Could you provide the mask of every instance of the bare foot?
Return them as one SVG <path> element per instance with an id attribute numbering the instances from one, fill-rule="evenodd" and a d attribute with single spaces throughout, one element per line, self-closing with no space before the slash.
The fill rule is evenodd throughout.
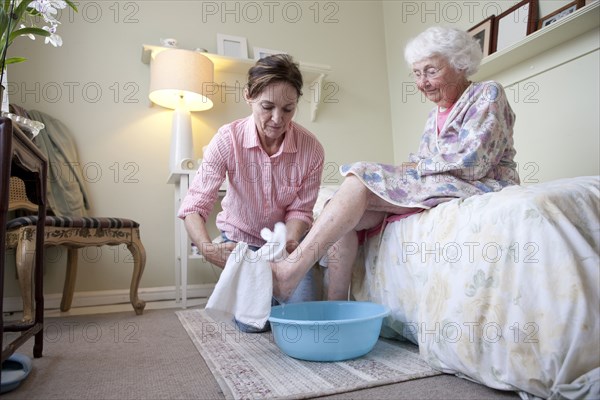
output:
<path id="1" fill-rule="evenodd" d="M 290 265 L 286 264 L 285 261 L 271 262 L 270 265 L 272 270 L 273 282 L 273 295 L 279 302 L 286 302 L 291 296 L 302 278 L 302 274 L 298 279 L 294 273 L 297 269 Z"/>

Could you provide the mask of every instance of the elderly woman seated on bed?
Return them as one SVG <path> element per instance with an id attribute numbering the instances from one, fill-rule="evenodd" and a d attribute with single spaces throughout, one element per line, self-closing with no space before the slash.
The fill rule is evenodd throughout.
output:
<path id="1" fill-rule="evenodd" d="M 281 300 L 287 299 L 305 274 L 316 261 L 327 255 L 329 283 L 327 296 L 329 300 L 347 299 L 352 265 L 357 253 L 358 243 L 357 231 L 377 228 L 389 214 L 407 214 L 431 208 L 443 202 L 499 190 L 509 185 L 520 184 L 514 160 L 513 129 L 515 117 L 501 85 L 493 81 L 471 82 L 468 78 L 477 71 L 482 58 L 480 46 L 467 32 L 451 28 L 434 27 L 428 29 L 410 41 L 405 50 L 405 58 L 412 68 L 412 75 L 419 89 L 435 106 L 428 116 L 418 152 L 410 155 L 410 161 L 399 166 L 362 162 L 341 166 L 341 173 L 346 177 L 338 192 L 332 198 L 298 248 L 283 261 L 272 264 L 275 297 Z"/>

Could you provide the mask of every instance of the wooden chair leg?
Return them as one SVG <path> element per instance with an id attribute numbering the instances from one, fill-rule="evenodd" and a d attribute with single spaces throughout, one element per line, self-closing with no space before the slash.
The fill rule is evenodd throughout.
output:
<path id="1" fill-rule="evenodd" d="M 35 236 L 35 229 L 34 232 L 30 239 L 24 236 L 29 236 L 24 232 L 20 232 L 21 240 L 18 241 L 16 252 L 16 261 L 15 259 L 17 273 L 23 305 L 23 317 L 22 321 L 28 323 L 33 321 L 33 273 L 35 257 L 35 249 L 36 245 Z"/>
<path id="2" fill-rule="evenodd" d="M 143 271 L 145 267 L 146 257 L 145 249 L 140 239 L 139 229 L 133 230 L 132 240 L 127 246 L 133 257 L 134 261 L 134 268 L 130 288 L 130 301 L 137 315 L 141 315 L 145 307 L 145 301 L 139 299 L 138 292 L 139 286 Z"/>
<path id="3" fill-rule="evenodd" d="M 67 265 L 63 290 L 63 293 L 61 301 L 60 310 L 64 312 L 70 310 L 73 298 L 76 279 L 77 272 L 78 254 L 78 249 L 76 248 L 69 247 L 68 252 Z"/>

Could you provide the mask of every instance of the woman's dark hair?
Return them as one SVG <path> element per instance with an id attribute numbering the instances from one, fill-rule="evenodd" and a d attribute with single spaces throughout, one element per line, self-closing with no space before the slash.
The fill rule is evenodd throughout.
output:
<path id="1" fill-rule="evenodd" d="M 291 56 L 284 54 L 277 54 L 262 58 L 256 62 L 254 66 L 249 69 L 248 74 L 248 81 L 247 86 L 248 96 L 250 99 L 257 98 L 268 85 L 278 82 L 284 82 L 289 84 L 296 89 L 298 97 L 302 96 L 303 79 L 298 65 Z"/>

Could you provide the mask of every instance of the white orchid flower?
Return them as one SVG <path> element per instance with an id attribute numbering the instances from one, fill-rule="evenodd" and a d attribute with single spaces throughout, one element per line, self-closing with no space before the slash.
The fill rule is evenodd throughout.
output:
<path id="1" fill-rule="evenodd" d="M 30 2 L 28 6 L 37 10 L 38 12 L 46 17 L 52 17 L 52 15 L 56 15 L 59 9 L 64 9 L 67 5 L 66 1 L 60 0 L 35 0 Z"/>
<path id="2" fill-rule="evenodd" d="M 59 21 L 53 17 L 45 14 L 41 15 L 43 16 L 45 22 L 53 25 L 57 25 L 60 24 L 60 21 Z"/>
<path id="3" fill-rule="evenodd" d="M 54 32 L 56 32 L 56 26 L 48 27 L 49 26 L 45 26 L 41 29 L 47 30 L 46 31 L 50 32 L 50 36 L 45 37 L 45 44 L 49 43 L 53 45 L 54 47 L 58 47 L 62 46 L 62 38 Z"/>
<path id="4" fill-rule="evenodd" d="M 56 32 L 60 22 L 57 18 L 60 18 L 59 11 L 68 7 L 77 12 L 77 6 L 72 2 L 68 0 L 15 0 L 11 1 L 5 0 L 0 7 L 0 15 L 3 25 L 12 20 L 14 24 L 10 24 L 10 31 L 2 32 L 3 41 L 0 41 L 0 53 L 5 54 L 6 50 L 12 43 L 15 37 L 10 34 L 15 31 L 18 36 L 27 36 L 34 41 L 36 36 L 44 36 L 45 43 L 49 43 L 56 47 L 62 46 L 63 40 Z M 5 65 L 23 62 L 26 59 L 22 57 L 10 57 L 2 61 L 0 69 L 4 68 Z M 40 28 L 41 24 L 46 26 Z M 47 32 L 45 35 L 41 30 Z"/>

